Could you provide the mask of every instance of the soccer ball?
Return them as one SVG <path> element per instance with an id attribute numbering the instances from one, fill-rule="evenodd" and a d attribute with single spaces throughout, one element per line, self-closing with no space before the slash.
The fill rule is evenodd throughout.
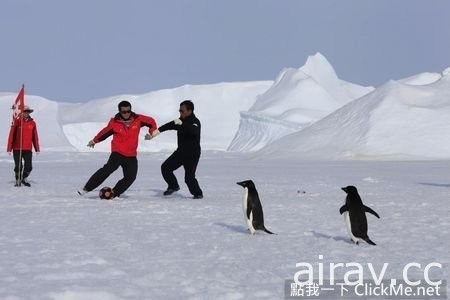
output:
<path id="1" fill-rule="evenodd" d="M 109 187 L 104 187 L 100 189 L 99 194 L 100 199 L 103 199 L 108 200 L 113 198 L 113 192 L 111 188 Z"/>

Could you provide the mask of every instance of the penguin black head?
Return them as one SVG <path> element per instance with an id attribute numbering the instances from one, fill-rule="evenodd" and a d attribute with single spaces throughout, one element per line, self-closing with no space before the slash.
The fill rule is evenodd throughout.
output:
<path id="1" fill-rule="evenodd" d="M 341 189 L 347 193 L 346 202 L 346 204 L 353 205 L 362 205 L 362 200 L 360 196 L 356 187 L 354 186 L 346 186 L 348 187 L 344 187 Z"/>
<path id="2" fill-rule="evenodd" d="M 354 186 L 349 186 L 341 188 L 341 189 L 347 193 L 347 194 L 352 195 L 358 194 L 357 188 Z"/>
<path id="3" fill-rule="evenodd" d="M 255 188 L 255 185 L 252 180 L 246 180 L 244 181 L 238 182 L 236 183 L 244 188 Z"/>

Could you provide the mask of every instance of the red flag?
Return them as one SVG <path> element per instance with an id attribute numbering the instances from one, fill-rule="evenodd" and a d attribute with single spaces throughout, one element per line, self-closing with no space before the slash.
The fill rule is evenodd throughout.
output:
<path id="1" fill-rule="evenodd" d="M 24 108 L 24 85 L 22 85 L 22 87 L 12 107 L 13 111 L 13 122 L 19 118 Z"/>

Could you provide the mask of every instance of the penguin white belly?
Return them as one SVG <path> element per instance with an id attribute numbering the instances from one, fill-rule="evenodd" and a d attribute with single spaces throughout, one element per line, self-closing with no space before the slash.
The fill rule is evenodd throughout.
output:
<path id="1" fill-rule="evenodd" d="M 352 240 L 355 244 L 358 244 L 361 239 L 354 236 L 351 229 L 351 223 L 349 213 L 348 211 L 345 211 L 343 214 L 347 230 Z"/>
<path id="2" fill-rule="evenodd" d="M 254 228 L 252 223 L 253 219 L 253 214 L 251 211 L 249 219 L 248 217 L 247 219 L 247 212 L 248 188 L 245 188 L 244 191 L 243 203 L 243 207 L 244 217 L 247 225 L 250 231 L 250 234 L 254 234 L 256 230 Z"/>

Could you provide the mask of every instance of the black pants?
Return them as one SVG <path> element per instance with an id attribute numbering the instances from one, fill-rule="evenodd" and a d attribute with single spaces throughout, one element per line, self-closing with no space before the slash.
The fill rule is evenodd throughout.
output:
<path id="1" fill-rule="evenodd" d="M 85 189 L 88 191 L 92 191 L 105 181 L 109 176 L 121 166 L 123 170 L 124 177 L 118 181 L 113 189 L 116 196 L 120 195 L 128 189 L 135 180 L 137 175 L 138 167 L 138 162 L 136 157 L 127 157 L 115 152 L 112 152 L 106 164 L 101 168 L 94 173 L 85 185 Z"/>
<path id="2" fill-rule="evenodd" d="M 169 189 L 178 189 L 179 187 L 177 180 L 173 172 L 180 167 L 183 166 L 185 170 L 185 182 L 187 185 L 191 194 L 195 196 L 196 195 L 203 195 L 202 191 L 199 186 L 198 182 L 195 176 L 197 165 L 200 157 L 200 153 L 192 155 L 187 156 L 183 155 L 181 151 L 177 150 L 168 158 L 164 162 L 161 166 L 161 170 L 163 178 L 167 183 Z"/>
<path id="3" fill-rule="evenodd" d="M 32 151 L 30 150 L 22 150 L 22 160 L 21 162 L 20 155 L 20 150 L 13 150 L 13 154 L 15 165 L 14 169 L 15 175 L 16 180 L 20 178 L 27 178 L 32 170 Z"/>

